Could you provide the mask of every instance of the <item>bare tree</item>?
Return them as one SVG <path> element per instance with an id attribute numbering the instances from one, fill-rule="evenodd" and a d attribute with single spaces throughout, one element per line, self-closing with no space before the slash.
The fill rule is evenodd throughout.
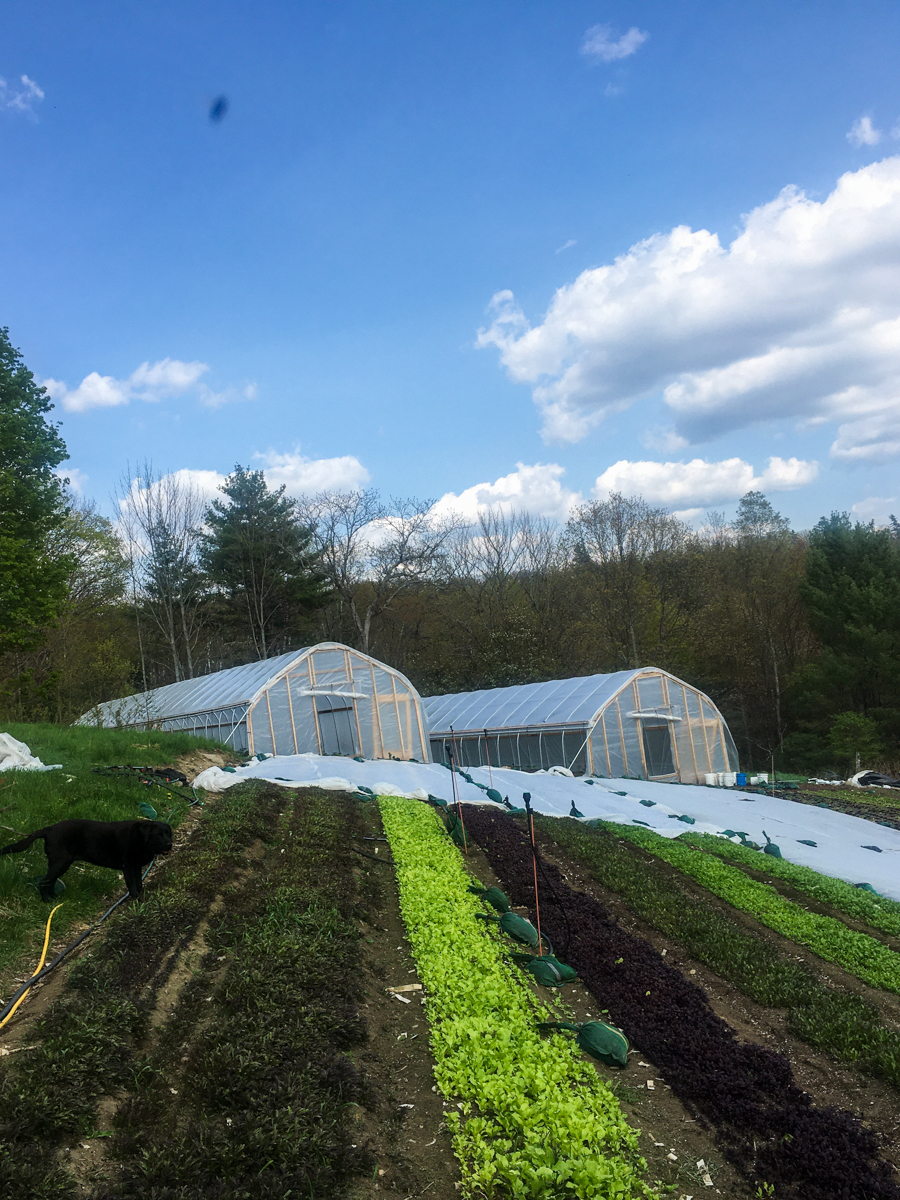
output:
<path id="1" fill-rule="evenodd" d="M 375 489 L 348 492 L 323 492 L 298 504 L 302 522 L 311 529 L 318 566 L 325 579 L 349 609 L 360 649 L 368 653 L 374 621 L 395 604 L 399 597 L 422 584 L 434 571 L 456 522 L 433 515 L 433 502 L 411 499 L 383 502 Z"/>
<path id="2" fill-rule="evenodd" d="M 668 642 L 687 612 L 678 585 L 677 559 L 690 541 L 688 526 L 662 508 L 653 508 L 640 497 L 627 497 L 614 493 L 605 501 L 595 501 L 579 508 L 567 525 L 573 561 L 590 571 L 601 594 L 601 612 L 607 635 L 621 665 L 642 666 L 641 658 L 649 651 L 656 658 L 665 657 Z"/>
<path id="3" fill-rule="evenodd" d="M 116 491 L 120 526 L 126 546 L 136 610 L 146 612 L 156 627 L 170 657 L 175 680 L 194 677 L 193 653 L 201 632 L 201 601 L 205 582 L 196 562 L 205 505 L 202 495 L 187 472 L 161 474 L 146 461 L 134 472 L 127 467 Z"/>

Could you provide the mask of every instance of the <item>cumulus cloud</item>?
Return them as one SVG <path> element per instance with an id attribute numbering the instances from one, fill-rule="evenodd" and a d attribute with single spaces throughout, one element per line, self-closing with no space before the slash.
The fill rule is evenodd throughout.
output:
<path id="1" fill-rule="evenodd" d="M 542 322 L 532 328 L 509 290 L 496 293 L 490 308 L 491 324 L 479 332 L 477 345 L 496 347 L 512 380 L 531 384 L 548 440 L 579 441 L 608 414 L 660 393 L 676 418 L 674 433 L 694 444 L 726 431 L 783 418 L 809 423 L 837 422 L 840 426 L 831 454 L 843 460 L 877 459 L 900 454 L 900 158 L 892 157 L 842 176 L 831 195 L 819 203 L 791 186 L 744 218 L 743 227 L 728 247 L 713 232 L 681 226 L 637 244 L 611 264 L 588 270 L 556 293 Z"/>
<path id="2" fill-rule="evenodd" d="M 556 463 L 527 465 L 519 462 L 515 471 L 495 481 L 475 484 L 459 493 L 448 492 L 437 501 L 433 510 L 436 515 L 458 514 L 469 521 L 475 521 L 480 513 L 492 510 L 525 512 L 558 520 L 566 520 L 573 506 L 581 502 L 581 494 L 566 488 L 560 481 L 566 470 Z"/>
<path id="3" fill-rule="evenodd" d="M 873 127 L 872 120 L 868 115 L 864 115 L 855 121 L 846 135 L 849 142 L 856 147 L 869 146 L 875 146 L 881 139 L 882 133 Z"/>
<path id="4" fill-rule="evenodd" d="M 256 394 L 256 384 L 248 384 L 243 389 L 229 388 L 221 392 L 214 392 L 201 378 L 209 369 L 207 364 L 200 362 L 187 362 L 167 357 L 154 363 L 144 362 L 124 380 L 102 375 L 95 371 L 86 376 L 77 387 L 70 389 L 65 382 L 50 378 L 43 381 L 43 385 L 52 399 L 60 403 L 67 412 L 82 413 L 94 408 L 122 406 L 134 399 L 152 403 L 184 394 L 193 394 L 201 404 L 215 408 L 234 400 L 253 399 Z"/>
<path id="5" fill-rule="evenodd" d="M 273 488 L 285 485 L 287 494 L 294 496 L 312 495 L 322 491 L 354 491 L 365 486 L 370 480 L 370 473 L 357 458 L 349 455 L 322 459 L 312 459 L 303 455 L 296 449 L 289 453 L 280 453 L 270 450 L 263 454 L 255 454 L 253 459 L 261 465 L 255 469 L 263 469 L 268 485 Z"/>
<path id="6" fill-rule="evenodd" d="M 0 109 L 4 109 L 28 114 L 34 116 L 34 104 L 44 99 L 44 92 L 35 81 L 24 74 L 20 78 L 20 84 L 10 86 L 4 78 L 0 77 Z"/>
<path id="7" fill-rule="evenodd" d="M 873 520 L 877 526 L 888 526 L 890 515 L 897 513 L 900 508 L 897 497 L 879 497 L 871 496 L 852 505 L 851 511 L 860 522 L 867 523 Z"/>
<path id="8" fill-rule="evenodd" d="M 268 486 L 274 490 L 285 485 L 287 495 L 297 497 L 325 490 L 354 490 L 365 485 L 370 477 L 366 468 L 353 456 L 318 459 L 305 458 L 298 450 L 290 453 L 270 452 L 252 454 L 251 464 L 254 470 L 262 470 Z M 172 482 L 185 491 L 192 490 L 206 503 L 221 497 L 220 491 L 228 475 L 212 469 L 182 468 L 164 476 L 153 486 L 163 489 Z M 120 501 L 120 507 L 126 506 L 142 493 L 141 481 L 137 478 L 132 481 L 127 499 Z M 60 474 L 73 474 L 61 469 Z"/>
<path id="9" fill-rule="evenodd" d="M 614 40 L 611 25 L 599 24 L 588 29 L 584 35 L 581 46 L 581 53 L 587 57 L 598 59 L 604 62 L 612 62 L 626 58 L 635 53 L 648 38 L 649 34 L 640 30 L 636 27 L 632 27 L 623 35 L 618 40 Z"/>
<path id="10" fill-rule="evenodd" d="M 818 466 L 815 462 L 771 457 L 765 470 L 757 475 L 750 463 L 736 457 L 716 462 L 696 458 L 687 462 L 618 461 L 597 478 L 593 492 L 598 499 L 605 499 L 614 492 L 630 495 L 641 495 L 645 500 L 669 506 L 707 505 L 737 499 L 752 490 L 767 492 L 792 490 L 812 482 L 817 476 Z"/>

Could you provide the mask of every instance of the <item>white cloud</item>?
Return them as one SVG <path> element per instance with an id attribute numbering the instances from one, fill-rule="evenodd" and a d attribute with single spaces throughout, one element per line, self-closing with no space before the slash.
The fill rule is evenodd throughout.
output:
<path id="1" fill-rule="evenodd" d="M 593 494 L 603 500 L 613 492 L 629 495 L 641 495 L 645 500 L 669 506 L 680 506 L 682 517 L 686 507 L 736 500 L 750 490 L 773 492 L 795 489 L 812 482 L 818 473 L 818 464 L 792 458 L 771 457 L 766 469 L 757 476 L 752 465 L 736 457 L 716 462 L 709 462 L 699 458 L 686 462 L 618 461 L 597 478 Z"/>
<path id="2" fill-rule="evenodd" d="M 262 470 L 268 486 L 274 490 L 285 484 L 287 494 L 296 497 L 324 490 L 354 490 L 365 485 L 371 477 L 365 467 L 353 455 L 324 459 L 310 459 L 296 451 L 284 454 L 273 452 L 252 454 L 253 469 Z M 160 487 L 171 481 L 193 489 L 207 503 L 221 497 L 220 489 L 225 484 L 227 475 L 211 469 L 182 468 L 165 476 L 155 486 Z M 129 493 L 133 498 L 142 491 L 139 479 L 133 479 Z M 60 474 L 73 474 L 61 469 Z"/>
<path id="3" fill-rule="evenodd" d="M 555 253 L 558 254 L 572 247 L 577 244 L 577 240 L 573 239 L 569 239 L 556 250 Z"/>
<path id="4" fill-rule="evenodd" d="M 871 119 L 868 115 L 864 115 L 855 121 L 846 135 L 848 142 L 857 147 L 877 145 L 881 138 L 881 132 L 873 127 Z"/>
<path id="5" fill-rule="evenodd" d="M 519 462 L 515 471 L 491 483 L 487 482 L 474 485 L 457 494 L 449 491 L 438 500 L 433 509 L 436 515 L 458 514 L 470 521 L 476 520 L 480 513 L 492 510 L 525 512 L 558 520 L 566 520 L 573 506 L 581 502 L 581 495 L 566 488 L 559 481 L 566 471 L 556 463 L 527 465 Z"/>
<path id="6" fill-rule="evenodd" d="M 144 362 L 125 379 L 101 375 L 95 371 L 86 376 L 76 388 L 70 390 L 65 382 L 50 378 L 42 382 L 53 400 L 59 402 L 66 411 L 80 413 L 94 408 L 126 405 L 133 399 L 153 403 L 184 394 L 193 394 L 202 405 L 215 408 L 229 402 L 256 398 L 256 385 L 251 383 L 242 389 L 228 388 L 221 392 L 213 392 L 201 378 L 209 369 L 207 364 L 200 362 L 187 362 L 167 357 L 154 363 Z"/>
<path id="7" fill-rule="evenodd" d="M 296 449 L 289 453 L 280 453 L 270 450 L 264 454 L 254 454 L 254 459 L 260 462 L 269 486 L 275 488 L 285 485 L 287 494 L 294 496 L 312 495 L 321 491 L 354 491 L 366 485 L 370 479 L 370 473 L 355 456 L 347 455 L 333 458 L 317 459 L 307 458 Z"/>
<path id="8" fill-rule="evenodd" d="M 54 470 L 53 474 L 61 480 L 67 480 L 70 488 L 74 492 L 78 495 L 83 495 L 85 486 L 89 477 L 86 473 L 77 468 L 69 466 L 64 466 Z"/>
<path id="9" fill-rule="evenodd" d="M 858 520 L 864 523 L 874 521 L 877 526 L 887 526 L 891 514 L 896 515 L 900 509 L 897 497 L 876 497 L 872 496 L 858 502 L 852 506 L 851 510 Z"/>
<path id="10" fill-rule="evenodd" d="M 689 444 L 687 440 L 670 427 L 661 427 L 657 426 L 646 429 L 640 436 L 641 443 L 646 449 L 659 453 L 675 453 L 686 448 Z"/>
<path id="11" fill-rule="evenodd" d="M 696 444 L 723 432 L 783 418 L 805 423 L 837 422 L 841 425 L 831 454 L 845 460 L 880 458 L 900 453 L 900 158 L 893 157 L 844 175 L 830 196 L 818 203 L 792 187 L 745 217 L 742 231 L 725 247 L 714 233 L 681 226 L 637 244 L 610 265 L 589 269 L 556 293 L 542 323 L 532 329 L 509 290 L 494 295 L 490 326 L 478 332 L 478 346 L 496 345 L 511 379 L 532 385 L 547 440 L 578 441 L 608 414 L 660 393 L 676 417 L 675 434 Z"/>
<path id="12" fill-rule="evenodd" d="M 45 94 L 36 82 L 30 79 L 27 75 L 23 74 L 20 78 L 20 86 L 10 86 L 4 78 L 0 77 L 0 109 L 22 112 L 34 116 L 34 104 L 44 99 Z"/>
<path id="13" fill-rule="evenodd" d="M 584 35 L 581 47 L 581 53 L 586 56 L 596 58 L 604 62 L 612 62 L 626 58 L 635 53 L 648 38 L 649 34 L 640 30 L 636 27 L 631 27 L 619 40 L 613 40 L 612 29 L 610 25 L 598 24 L 588 29 Z"/>

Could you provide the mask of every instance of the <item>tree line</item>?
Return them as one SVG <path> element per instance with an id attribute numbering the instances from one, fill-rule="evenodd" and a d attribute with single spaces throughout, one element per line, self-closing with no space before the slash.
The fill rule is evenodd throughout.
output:
<path id="1" fill-rule="evenodd" d="M 0 718 L 70 722 L 98 702 L 330 639 L 356 646 L 404 671 L 423 694 L 476 689 L 655 665 L 686 679 L 709 694 L 725 713 L 745 765 L 845 772 L 857 761 L 897 768 L 900 756 L 900 529 L 895 519 L 886 530 L 834 512 L 806 532 L 794 531 L 762 493 L 744 495 L 731 522 L 712 512 L 700 531 L 639 497 L 615 495 L 580 506 L 563 525 L 521 513 L 486 511 L 474 523 L 436 513 L 431 501 L 382 498 L 374 488 L 294 499 L 249 467 L 237 466 L 212 502 L 202 497 L 188 472 L 160 473 L 147 463 L 125 471 L 116 495 L 116 523 L 72 495 L 57 474 L 66 452 L 57 427 L 48 422 L 49 403 L 3 332 L 0 336 Z"/>

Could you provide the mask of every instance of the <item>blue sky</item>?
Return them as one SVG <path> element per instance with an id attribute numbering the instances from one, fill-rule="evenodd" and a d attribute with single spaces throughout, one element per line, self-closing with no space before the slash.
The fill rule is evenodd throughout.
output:
<path id="1" fill-rule="evenodd" d="M 758 486 L 801 528 L 836 507 L 881 520 L 900 507 L 900 120 L 900 10 L 895 3 L 766 3 L 368 2 L 166 3 L 6 1 L 0 59 L 0 322 L 55 398 L 75 480 L 111 514 L 110 491 L 129 463 L 148 457 L 160 471 L 191 470 L 206 488 L 238 462 L 264 468 L 293 492 L 370 483 L 387 494 L 432 497 L 468 513 L 494 502 L 561 517 L 571 504 L 618 488 L 696 517 Z M 208 108 L 219 94 L 229 98 L 225 119 L 212 123 Z"/>

